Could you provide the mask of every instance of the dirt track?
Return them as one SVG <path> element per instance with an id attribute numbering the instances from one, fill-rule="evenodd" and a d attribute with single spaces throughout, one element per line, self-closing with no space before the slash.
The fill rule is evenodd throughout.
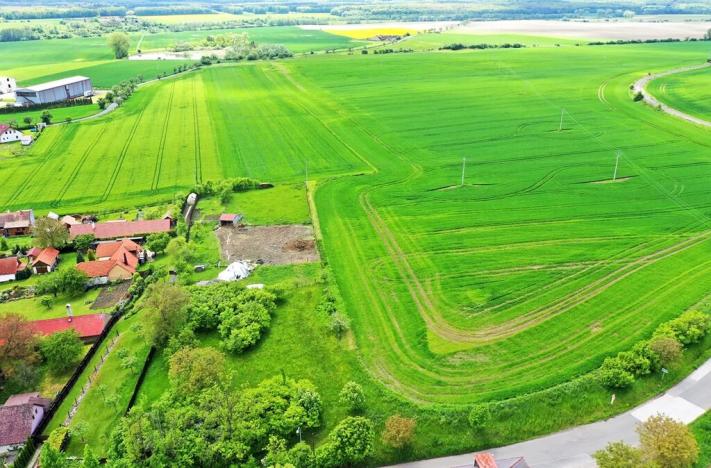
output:
<path id="1" fill-rule="evenodd" d="M 711 127 L 711 122 L 685 113 L 677 109 L 671 107 L 659 101 L 645 89 L 646 85 L 654 79 L 679 73 L 705 68 L 711 66 L 711 63 L 703 63 L 705 64 L 684 67 L 675 69 L 660 73 L 647 75 L 634 83 L 633 88 L 634 93 L 641 92 L 644 98 L 644 102 L 656 108 L 660 108 L 664 112 L 675 117 L 700 125 L 707 127 Z"/>

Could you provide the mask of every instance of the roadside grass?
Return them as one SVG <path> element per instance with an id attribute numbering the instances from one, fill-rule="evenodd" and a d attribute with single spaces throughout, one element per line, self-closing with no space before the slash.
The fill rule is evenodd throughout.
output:
<path id="1" fill-rule="evenodd" d="M 691 424 L 691 429 L 699 445 L 700 451 L 700 456 L 695 468 L 708 468 L 711 464 L 711 412 L 707 412 L 706 414 Z"/>
<path id="2" fill-rule="evenodd" d="M 309 224 L 309 211 L 303 184 L 296 184 L 278 184 L 273 188 L 234 193 L 226 204 L 221 203 L 218 197 L 201 198 L 198 205 L 201 215 L 214 217 L 224 213 L 242 214 L 244 217 L 243 222 L 256 225 L 281 224 Z"/>

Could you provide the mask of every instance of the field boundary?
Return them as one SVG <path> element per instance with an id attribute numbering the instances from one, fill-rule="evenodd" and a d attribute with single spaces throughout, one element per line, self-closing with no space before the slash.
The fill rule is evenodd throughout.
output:
<path id="1" fill-rule="evenodd" d="M 660 101 L 646 89 L 647 85 L 652 81 L 658 78 L 669 76 L 675 74 L 703 69 L 711 66 L 711 62 L 707 62 L 702 64 L 678 68 L 663 72 L 654 74 L 650 74 L 636 81 L 633 86 L 633 93 L 641 93 L 644 102 L 674 117 L 699 125 L 706 127 L 711 128 L 711 121 L 696 117 L 686 113 L 678 109 L 672 107 Z"/>

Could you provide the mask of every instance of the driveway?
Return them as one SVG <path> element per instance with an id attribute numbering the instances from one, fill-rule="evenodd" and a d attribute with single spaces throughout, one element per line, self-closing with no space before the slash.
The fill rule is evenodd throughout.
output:
<path id="1" fill-rule="evenodd" d="M 711 358 L 681 382 L 662 395 L 618 416 L 602 421 L 577 427 L 536 439 L 508 446 L 486 450 L 494 454 L 497 459 L 513 458 L 523 456 L 531 467 L 570 468 L 592 468 L 597 467 L 591 455 L 611 442 L 621 440 L 635 445 L 639 442 L 635 430 L 638 424 L 653 415 L 661 413 L 688 424 L 692 422 L 711 408 Z M 448 468 L 472 466 L 474 453 L 459 455 L 394 465 L 399 468 Z"/>

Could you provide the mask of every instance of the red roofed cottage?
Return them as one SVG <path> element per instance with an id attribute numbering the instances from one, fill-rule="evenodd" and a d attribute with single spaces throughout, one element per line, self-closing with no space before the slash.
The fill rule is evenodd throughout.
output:
<path id="1" fill-rule="evenodd" d="M 29 325 L 35 333 L 47 336 L 70 329 L 74 329 L 79 335 L 83 342 L 89 343 L 96 341 L 103 331 L 110 318 L 110 314 L 89 314 L 87 315 L 81 315 L 70 318 L 64 317 L 52 319 L 40 320 L 30 322 Z"/>
<path id="2" fill-rule="evenodd" d="M 17 271 L 19 270 L 21 265 L 17 257 L 9 257 L 5 258 L 0 258 L 0 283 L 15 280 Z"/>

